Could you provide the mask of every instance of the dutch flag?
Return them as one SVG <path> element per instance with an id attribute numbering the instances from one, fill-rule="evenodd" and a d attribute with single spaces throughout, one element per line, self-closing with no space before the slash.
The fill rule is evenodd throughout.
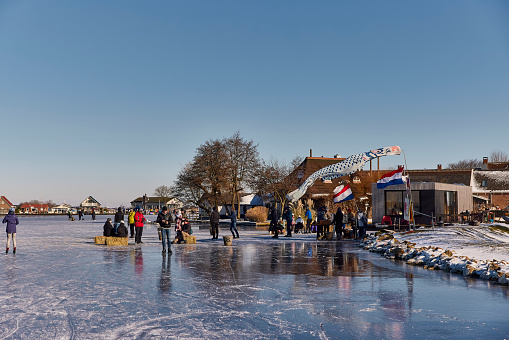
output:
<path id="1" fill-rule="evenodd" d="M 393 185 L 404 184 L 403 178 L 402 173 L 403 175 L 403 167 L 398 168 L 398 169 L 388 173 L 384 174 L 377 182 L 377 189 L 382 189 L 388 186 Z"/>
<path id="2" fill-rule="evenodd" d="M 350 187 L 348 183 L 346 186 L 342 185 L 336 187 L 333 191 L 334 196 L 333 201 L 335 203 L 339 203 L 344 201 L 351 200 L 354 198 Z"/>

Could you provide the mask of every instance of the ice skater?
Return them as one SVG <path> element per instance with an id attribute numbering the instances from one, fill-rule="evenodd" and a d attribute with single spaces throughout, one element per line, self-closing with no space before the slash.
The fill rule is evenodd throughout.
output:
<path id="1" fill-rule="evenodd" d="M 217 206 L 215 206 L 211 214 L 210 219 L 211 231 L 213 238 L 211 239 L 218 239 L 218 229 L 220 217 Z"/>
<path id="2" fill-rule="evenodd" d="M 233 238 L 239 238 L 239 234 L 236 226 L 237 218 L 235 209 L 232 206 L 232 210 L 230 215 L 231 223 L 230 230 L 233 236 Z"/>
<path id="3" fill-rule="evenodd" d="M 2 222 L 3 223 L 7 223 L 6 229 L 7 237 L 6 250 L 6 254 L 7 254 L 9 250 L 9 246 L 12 238 L 13 248 L 13 254 L 17 253 L 16 252 L 16 227 L 19 223 L 18 217 L 15 214 L 15 210 L 14 208 L 10 208 L 8 213 L 4 218 Z"/>
<path id="4" fill-rule="evenodd" d="M 134 219 L 135 217 L 135 243 L 138 244 L 143 244 L 143 242 L 141 241 L 144 224 L 146 220 L 143 214 L 137 206 L 136 211 Z"/>
<path id="5" fill-rule="evenodd" d="M 156 222 L 160 225 L 161 229 L 162 243 L 162 255 L 166 254 L 166 246 L 167 246 L 169 254 L 173 253 L 171 249 L 170 237 L 172 218 L 166 206 L 164 206 L 159 214 L 158 214 Z"/>
<path id="6" fill-rule="evenodd" d="M 292 235 L 292 231 L 293 215 L 292 211 L 289 206 L 287 206 L 284 208 L 283 217 L 286 221 L 287 235 L 286 233 L 285 237 L 291 237 Z"/>

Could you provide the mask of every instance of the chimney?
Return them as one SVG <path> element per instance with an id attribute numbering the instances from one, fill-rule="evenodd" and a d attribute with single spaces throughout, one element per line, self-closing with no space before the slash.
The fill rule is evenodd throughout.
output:
<path id="1" fill-rule="evenodd" d="M 442 164 L 437 164 L 437 168 L 438 170 L 442 170 Z"/>
<path id="2" fill-rule="evenodd" d="M 483 157 L 483 163 L 481 169 L 483 170 L 487 170 L 488 168 L 488 157 Z"/>
<path id="3" fill-rule="evenodd" d="M 310 149 L 310 156 L 308 157 L 312 157 L 312 149 Z"/>

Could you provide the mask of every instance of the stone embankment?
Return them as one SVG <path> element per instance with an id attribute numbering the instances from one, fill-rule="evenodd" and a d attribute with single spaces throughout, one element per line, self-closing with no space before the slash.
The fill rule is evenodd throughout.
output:
<path id="1" fill-rule="evenodd" d="M 376 236 L 370 235 L 360 242 L 360 247 L 373 252 L 381 253 L 387 258 L 404 260 L 407 264 L 423 266 L 425 269 L 434 270 L 442 270 L 461 274 L 467 277 L 472 277 L 490 280 L 507 286 L 509 282 L 509 263 L 505 261 L 489 260 L 491 261 L 480 261 L 463 256 L 459 256 L 452 250 L 445 250 L 441 248 L 429 246 L 417 248 L 414 243 L 406 241 L 400 242 L 394 236 L 392 231 L 385 230 L 378 233 Z"/>

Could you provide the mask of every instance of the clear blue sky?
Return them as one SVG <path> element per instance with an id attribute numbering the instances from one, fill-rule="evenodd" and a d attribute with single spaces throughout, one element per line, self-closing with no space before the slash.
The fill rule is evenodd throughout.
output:
<path id="1" fill-rule="evenodd" d="M 207 139 L 230 136 L 236 131 L 259 144 L 260 157 L 289 161 L 295 156 L 317 156 L 350 155 L 380 147 L 398 145 L 404 148 L 409 169 L 430 168 L 468 158 L 481 158 L 498 149 L 509 153 L 509 1 L 98 1 L 0 1 L 0 104 L 2 151 L 0 193 L 15 202 L 38 199 L 77 204 L 91 194 L 105 206 L 127 205 L 131 200 L 146 193 L 150 195 L 158 185 L 172 185 L 179 168 L 192 159 L 195 149 Z M 404 163 L 402 156 L 382 157 L 380 165 L 389 167 Z"/>

